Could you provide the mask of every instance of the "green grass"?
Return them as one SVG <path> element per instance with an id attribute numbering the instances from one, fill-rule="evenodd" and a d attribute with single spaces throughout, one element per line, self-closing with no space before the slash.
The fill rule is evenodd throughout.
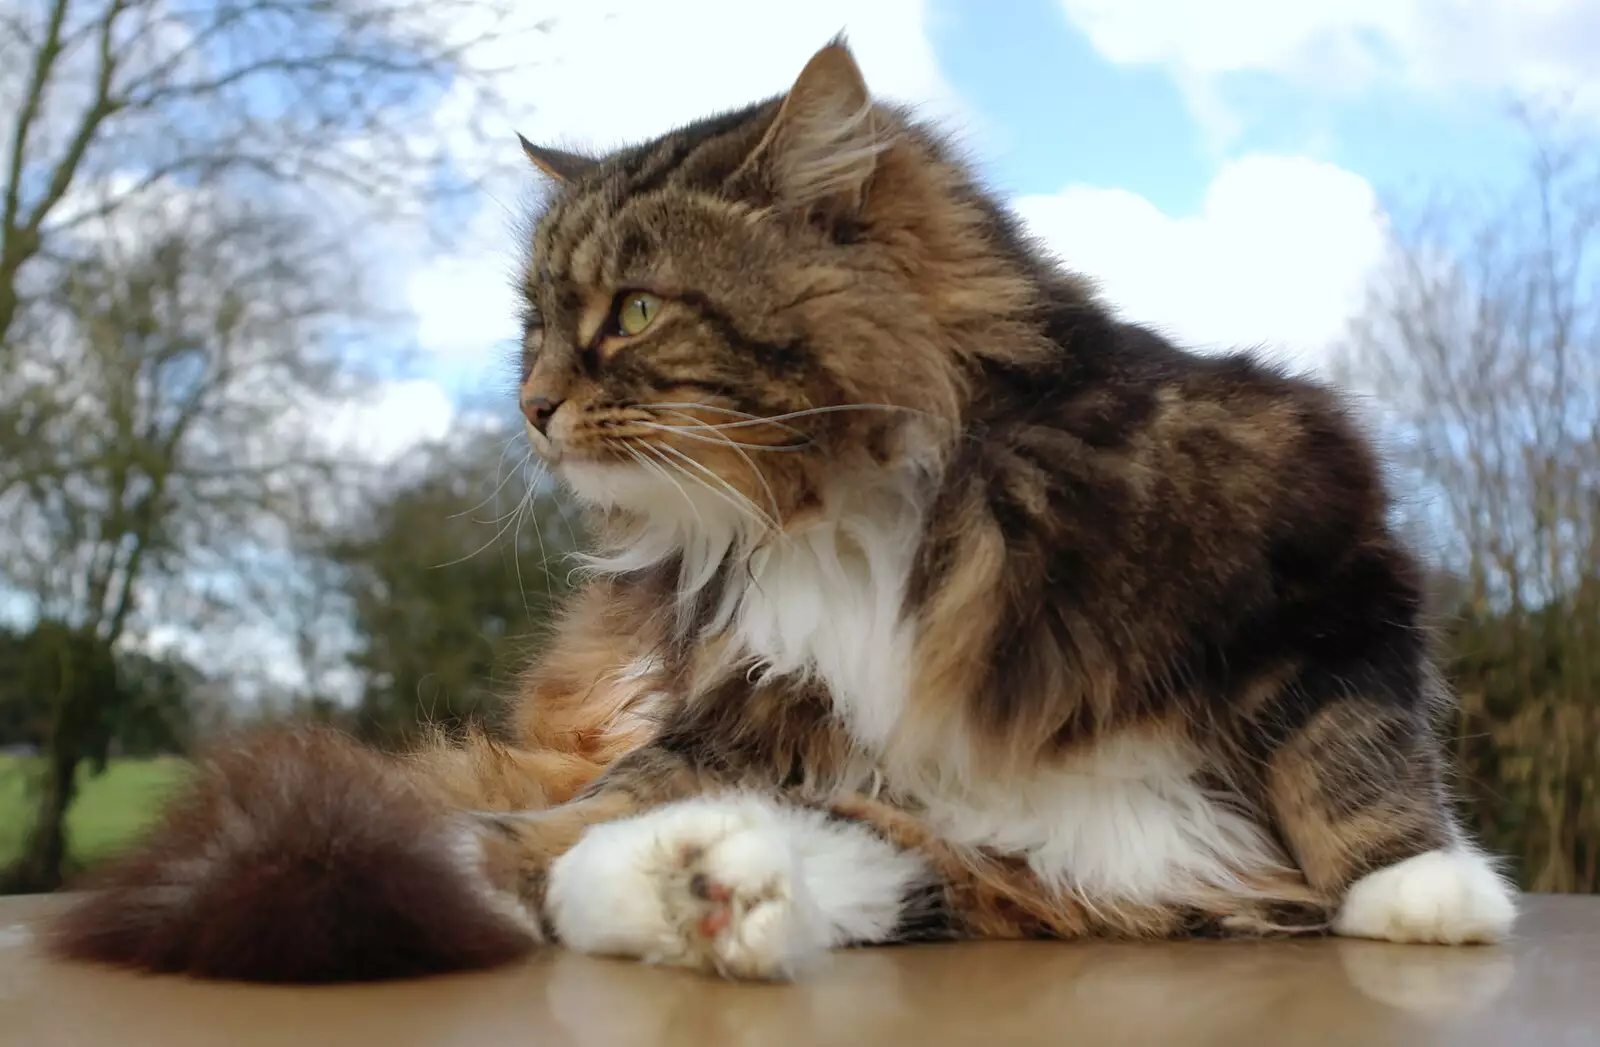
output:
<path id="1" fill-rule="evenodd" d="M 80 769 L 78 793 L 66 817 L 70 866 L 88 867 L 131 840 L 158 815 L 161 799 L 179 782 L 188 765 L 176 756 L 151 758 L 112 760 L 104 774 L 91 776 L 87 767 Z M 35 794 L 29 786 L 29 776 L 37 770 L 37 760 L 0 756 L 0 868 L 7 866 L 19 856 L 34 816 Z"/>

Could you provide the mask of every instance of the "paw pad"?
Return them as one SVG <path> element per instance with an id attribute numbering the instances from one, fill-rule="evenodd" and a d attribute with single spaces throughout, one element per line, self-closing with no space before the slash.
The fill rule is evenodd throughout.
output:
<path id="1" fill-rule="evenodd" d="M 696 922 L 695 929 L 699 936 L 706 939 L 712 939 L 727 929 L 733 921 L 732 890 L 725 885 L 712 880 L 703 873 L 697 873 L 690 878 L 689 889 L 692 896 L 708 904 Z"/>

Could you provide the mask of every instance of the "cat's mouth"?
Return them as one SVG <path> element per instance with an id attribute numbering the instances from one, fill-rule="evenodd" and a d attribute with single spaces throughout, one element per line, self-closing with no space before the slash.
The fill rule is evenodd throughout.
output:
<path id="1" fill-rule="evenodd" d="M 547 464 L 553 467 L 559 464 L 561 456 L 554 442 L 529 421 L 523 420 L 525 433 L 536 455 Z"/>

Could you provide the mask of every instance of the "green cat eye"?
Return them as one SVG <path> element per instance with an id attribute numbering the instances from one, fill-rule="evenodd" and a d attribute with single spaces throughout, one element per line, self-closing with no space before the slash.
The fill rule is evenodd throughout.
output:
<path id="1" fill-rule="evenodd" d="M 615 325 L 617 334 L 630 337 L 640 334 L 654 322 L 662 306 L 662 300 L 657 296 L 646 292 L 630 291 L 623 294 L 616 315 Z"/>

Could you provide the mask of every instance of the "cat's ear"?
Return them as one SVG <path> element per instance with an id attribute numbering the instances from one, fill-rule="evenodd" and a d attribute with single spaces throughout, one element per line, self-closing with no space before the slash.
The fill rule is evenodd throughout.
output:
<path id="1" fill-rule="evenodd" d="M 890 143 L 881 114 L 876 113 L 864 79 L 841 35 L 811 57 L 784 99 L 773 122 L 742 168 L 759 172 L 782 205 L 797 210 L 822 210 L 845 216 L 859 210 L 880 155 Z"/>
<path id="2" fill-rule="evenodd" d="M 593 160 L 576 154 L 552 148 L 535 145 L 519 133 L 517 137 L 525 154 L 535 167 L 556 182 L 565 183 L 578 179 L 595 164 Z"/>

